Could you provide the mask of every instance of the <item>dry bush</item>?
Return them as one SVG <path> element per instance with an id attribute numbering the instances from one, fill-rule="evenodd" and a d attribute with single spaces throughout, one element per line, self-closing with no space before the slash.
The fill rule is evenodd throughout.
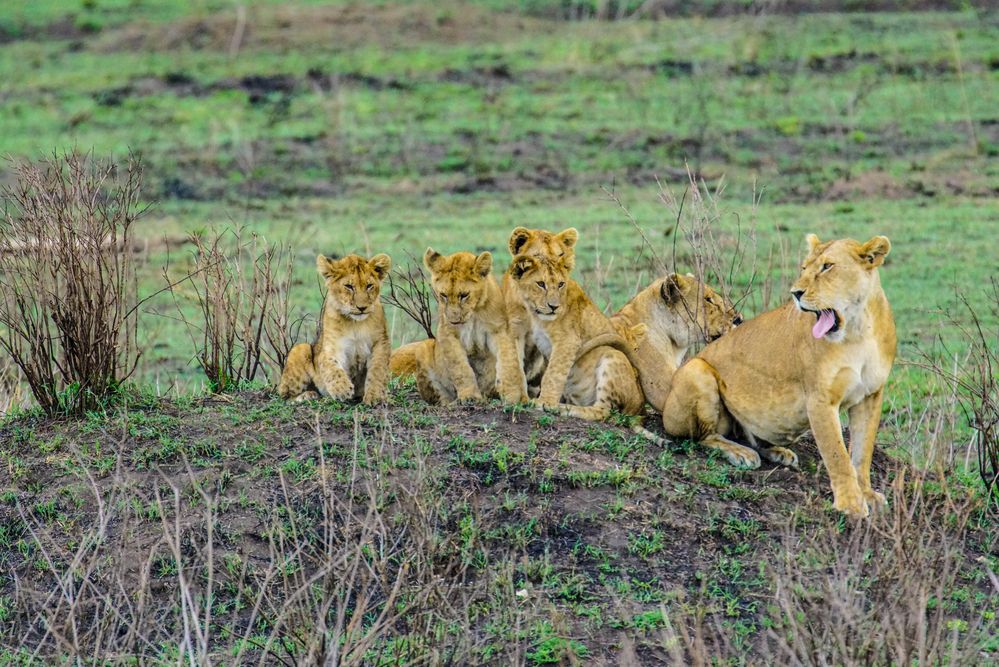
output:
<path id="1" fill-rule="evenodd" d="M 389 289 L 381 295 L 382 301 L 401 310 L 418 324 L 426 334 L 428 338 L 435 338 L 433 323 L 433 316 L 435 301 L 426 276 L 421 266 L 414 261 L 410 261 L 404 269 L 392 271 L 389 276 Z"/>
<path id="2" fill-rule="evenodd" d="M 944 380 L 951 390 L 953 399 L 958 405 L 972 431 L 972 440 L 977 458 L 977 468 L 993 510 L 999 510 L 999 376 L 999 282 L 994 277 L 982 300 L 973 305 L 965 294 L 959 294 L 967 314 L 967 321 L 957 316 L 951 317 L 951 322 L 961 333 L 961 342 L 967 351 L 959 355 L 951 351 L 943 340 L 939 341 L 944 353 L 941 358 L 955 360 L 950 364 L 941 363 L 940 357 L 924 351 L 920 365 Z M 988 315 L 980 314 L 987 309 Z"/>
<path id="3" fill-rule="evenodd" d="M 984 615 L 972 622 L 954 620 L 954 616 L 966 619 L 984 613 L 970 602 L 957 614 L 947 611 L 954 592 L 962 587 L 962 578 L 975 564 L 970 562 L 965 550 L 969 539 L 969 524 L 981 510 L 980 503 L 957 490 L 931 494 L 926 488 L 926 480 L 915 473 L 910 481 L 901 469 L 892 484 L 891 505 L 886 511 L 861 522 L 851 522 L 842 527 L 837 518 L 823 517 L 814 525 L 791 525 L 784 536 L 785 557 L 774 564 L 772 575 L 777 616 L 763 648 L 771 654 L 772 664 L 799 665 L 977 664 L 990 633 Z"/>
<path id="4" fill-rule="evenodd" d="M 135 258 L 131 252 L 135 222 L 145 209 L 139 203 L 142 168 L 138 159 L 131 155 L 123 166 L 111 159 L 98 161 L 92 154 L 65 153 L 37 163 L 14 162 L 12 168 L 16 182 L 0 189 L 6 203 L 0 231 L 0 343 L 21 371 L 36 401 L 46 413 L 77 413 L 98 407 L 134 372 L 139 354 L 136 342 L 138 308 Z"/>
<path id="5" fill-rule="evenodd" d="M 487 637 L 474 629 L 485 618 L 501 618 L 513 628 L 527 628 L 550 611 L 545 601 L 517 596 L 513 558 L 496 559 L 497 565 L 482 569 L 475 564 L 491 559 L 480 537 L 462 534 L 453 515 L 454 497 L 445 497 L 439 474 L 418 454 L 404 477 L 383 475 L 376 464 L 393 438 L 387 428 L 374 440 L 362 436 L 355 420 L 353 452 L 333 466 L 324 459 L 324 436 L 316 415 L 316 475 L 305 481 L 281 477 L 272 500 L 236 522 L 227 511 L 235 500 L 225 494 L 225 472 L 217 478 L 188 467 L 161 477 L 157 484 L 136 484 L 122 467 L 103 481 L 86 474 L 93 511 L 90 523 L 73 520 L 73 539 L 67 539 L 65 526 L 51 514 L 17 504 L 15 521 L 5 517 L 5 537 L 22 542 L 25 561 L 10 571 L 9 597 L 0 596 L 6 622 L 0 625 L 0 647 L 38 664 L 68 663 L 353 665 L 372 664 L 443 665 L 481 664 Z M 491 648 L 496 664 L 525 664 L 524 646 L 512 641 L 509 646 Z M 77 452 L 74 463 L 86 472 L 87 456 Z M 126 423 L 118 447 L 129 443 Z"/>
<path id="6" fill-rule="evenodd" d="M 173 297 L 175 306 L 195 349 L 195 359 L 207 378 L 211 391 L 221 393 L 234 390 L 254 380 L 267 360 L 280 372 L 305 318 L 293 319 L 290 309 L 289 294 L 292 279 L 293 255 L 287 246 L 270 244 L 255 234 L 246 235 L 243 229 L 227 229 L 206 235 L 200 232 L 191 235 L 190 240 L 195 247 L 189 274 L 178 279 L 171 276 L 168 267 L 164 269 L 164 279 Z M 191 301 L 196 306 L 198 317 L 193 319 L 187 312 Z"/>

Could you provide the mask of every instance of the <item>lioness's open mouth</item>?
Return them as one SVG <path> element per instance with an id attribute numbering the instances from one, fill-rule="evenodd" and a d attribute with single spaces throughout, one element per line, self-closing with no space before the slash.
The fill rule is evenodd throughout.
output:
<path id="1" fill-rule="evenodd" d="M 831 309 L 825 309 L 818 311 L 807 309 L 802 309 L 816 314 L 817 320 L 812 329 L 813 338 L 820 339 L 831 333 L 834 333 L 840 329 L 841 323 L 841 318 L 835 310 Z"/>

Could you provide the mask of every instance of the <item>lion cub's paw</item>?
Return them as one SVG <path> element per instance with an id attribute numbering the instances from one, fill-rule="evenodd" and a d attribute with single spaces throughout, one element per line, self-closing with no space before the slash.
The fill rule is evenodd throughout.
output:
<path id="1" fill-rule="evenodd" d="M 302 393 L 290 399 L 295 402 L 302 402 L 306 401 L 319 400 L 321 396 L 317 391 L 310 390 Z"/>
<path id="2" fill-rule="evenodd" d="M 375 405 L 382 404 L 387 402 L 387 394 L 384 392 L 366 392 L 362 398 L 362 402 L 367 405 Z"/>
<path id="3" fill-rule="evenodd" d="M 761 463 L 761 459 L 759 453 L 751 448 L 739 445 L 729 445 L 723 450 L 726 458 L 731 464 L 741 468 L 750 469 L 756 469 L 760 467 Z"/>
<path id="4" fill-rule="evenodd" d="M 781 447 L 772 447 L 761 450 L 762 456 L 771 462 L 781 465 L 793 468 L 798 468 L 799 464 L 797 454 L 793 451 L 787 448 Z"/>

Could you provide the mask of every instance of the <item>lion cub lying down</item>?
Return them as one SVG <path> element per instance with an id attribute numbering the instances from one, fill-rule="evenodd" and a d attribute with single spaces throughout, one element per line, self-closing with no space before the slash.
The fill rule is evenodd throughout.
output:
<path id="1" fill-rule="evenodd" d="M 349 255 L 339 260 L 330 260 L 320 254 L 317 258 L 317 270 L 324 279 L 327 291 L 321 316 L 319 332 L 315 344 L 296 344 L 289 353 L 279 384 L 278 393 L 284 399 L 303 400 L 318 398 L 320 394 L 340 400 L 361 399 L 368 404 L 384 401 L 386 394 L 390 346 L 384 313 L 379 297 L 381 284 L 390 269 L 391 261 L 388 255 L 380 254 L 368 260 L 356 255 Z"/>
<path id="2" fill-rule="evenodd" d="M 465 251 L 445 256 L 428 247 L 423 261 L 431 274 L 431 285 L 439 306 L 437 337 L 404 345 L 393 352 L 390 361 L 391 372 L 396 376 L 415 375 L 419 392 L 426 401 L 433 403 L 474 400 L 499 396 L 506 402 L 517 403 L 527 399 L 521 394 L 522 376 L 514 343 L 509 332 L 503 298 L 498 285 L 492 274 L 492 255 L 487 251 L 477 256 Z"/>
<path id="3" fill-rule="evenodd" d="M 882 506 L 885 497 L 871 488 L 870 467 L 881 410 L 883 389 L 896 354 L 896 334 L 892 313 L 880 283 L 878 269 L 891 249 L 889 239 L 879 235 L 864 243 L 848 239 L 822 243 L 815 235 L 808 235 L 809 253 L 791 290 L 793 301 L 752 319 L 704 348 L 698 355 L 677 370 L 662 408 L 664 429 L 673 436 L 693 438 L 708 447 L 720 450 L 733 464 L 754 468 L 760 465 L 760 456 L 785 464 L 796 464 L 797 456 L 785 447 L 810 428 L 830 477 L 835 508 L 852 516 L 867 516 L 870 506 Z M 849 411 L 851 447 L 847 450 L 842 437 L 840 409 Z M 751 446 L 740 445 L 729 438 L 737 429 L 745 435 Z"/>

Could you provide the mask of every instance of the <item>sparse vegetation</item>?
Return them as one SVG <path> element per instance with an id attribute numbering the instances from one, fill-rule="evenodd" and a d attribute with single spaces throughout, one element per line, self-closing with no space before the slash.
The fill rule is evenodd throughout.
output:
<path id="1" fill-rule="evenodd" d="M 999 304 L 992 254 L 999 151 L 996 15 L 985 3 L 908 2 L 853 3 L 885 12 L 809 13 L 830 8 L 824 0 L 769 3 L 519 0 L 345 2 L 36 0 L 0 15 L 0 135 L 14 159 L 0 167 L 6 202 L 0 258 L 0 340 L 14 361 L 0 364 L 0 631 L 0 665 L 55 664 L 693 664 L 990 664 L 999 660 L 995 376 Z M 800 469 L 737 470 L 684 441 L 658 447 L 632 434 L 624 417 L 599 426 L 513 407 L 427 407 L 408 383 L 392 383 L 388 406 L 375 408 L 330 401 L 284 404 L 263 388 L 266 365 L 280 366 L 291 342 L 308 338 L 299 313 L 320 311 L 314 256 L 390 252 L 397 267 L 427 246 L 492 252 L 501 268 L 507 234 L 513 226 L 581 229 L 576 274 L 601 307 L 612 308 L 664 270 L 691 271 L 722 288 L 748 317 L 782 300 L 807 231 L 826 237 L 889 235 L 895 247 L 882 275 L 901 333 L 900 361 L 890 379 L 874 469 L 889 512 L 855 524 L 832 512 L 822 463 L 808 439 L 799 444 Z M 398 271 L 384 295 L 394 344 L 432 334 L 431 299 L 418 268 Z M 129 145 L 143 155 L 142 191 L 136 160 L 104 164 L 93 155 L 124 154 Z M 52 146 L 94 149 L 36 162 Z"/>

